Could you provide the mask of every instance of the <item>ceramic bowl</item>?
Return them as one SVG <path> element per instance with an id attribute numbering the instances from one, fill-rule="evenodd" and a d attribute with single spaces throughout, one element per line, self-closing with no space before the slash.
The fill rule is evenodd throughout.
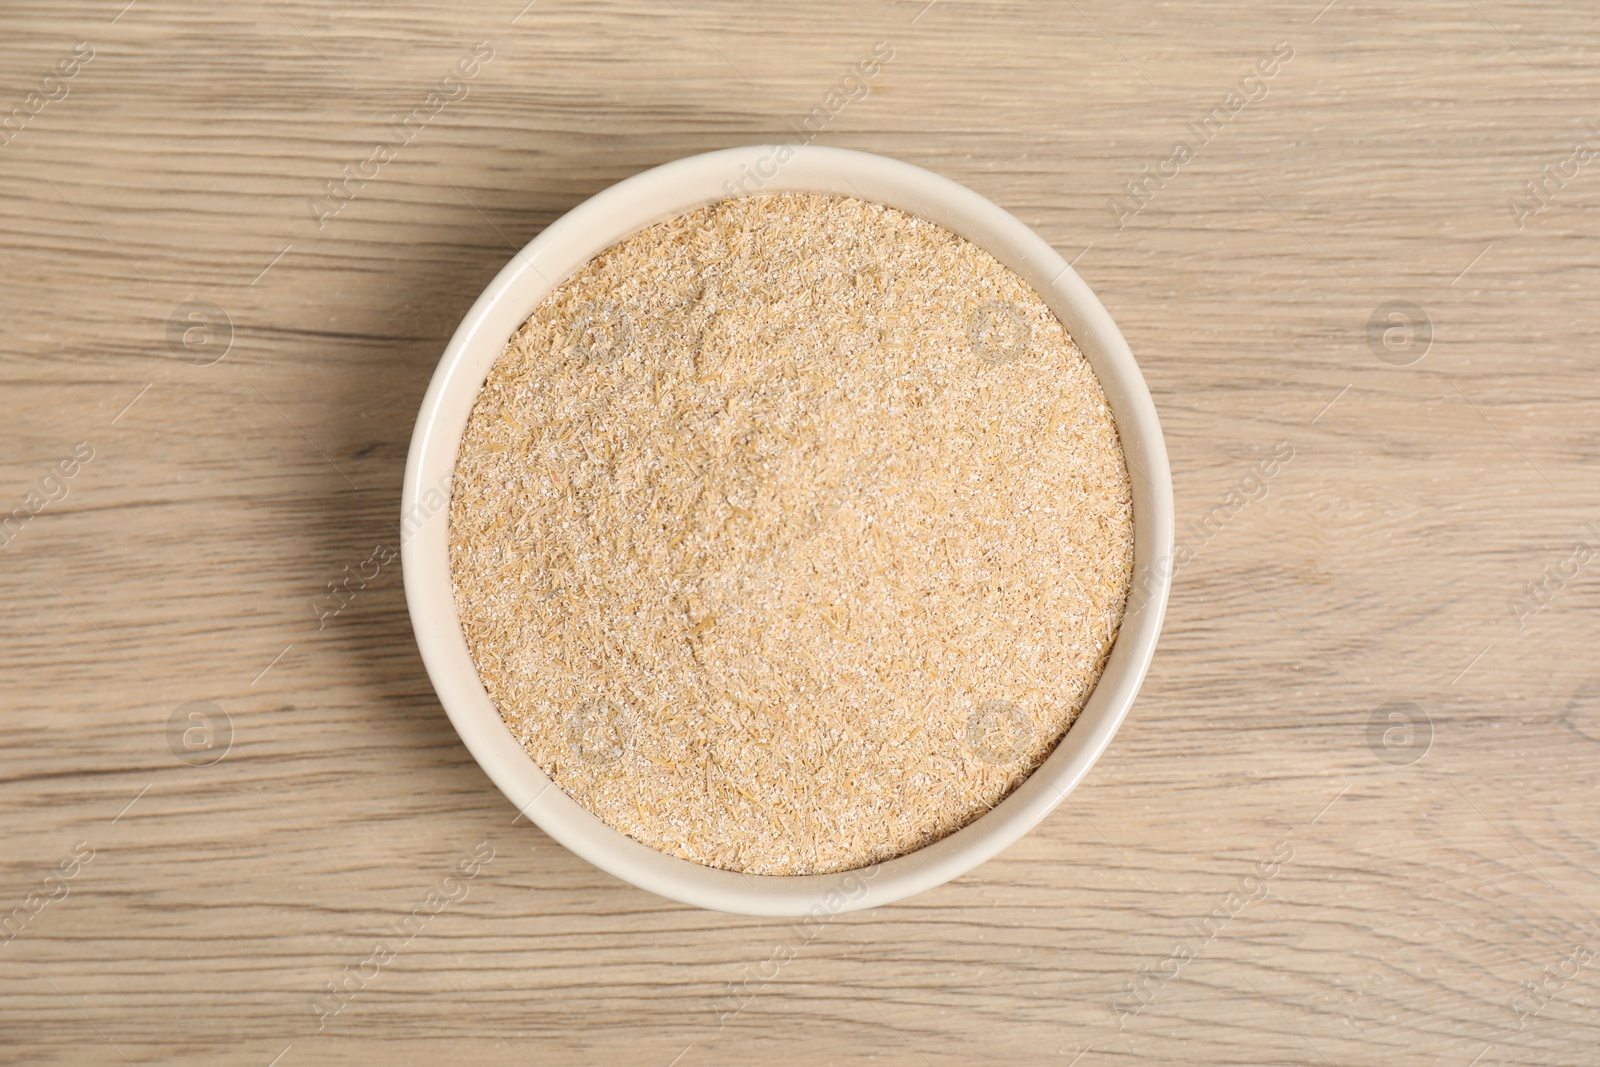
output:
<path id="1" fill-rule="evenodd" d="M 469 751 L 516 808 L 568 849 L 620 879 L 673 900 L 712 909 L 761 916 L 828 915 L 885 904 L 937 886 L 982 864 L 1038 824 L 1076 787 L 1109 743 L 1134 701 L 1156 646 L 1170 584 L 1174 515 L 1168 460 L 1153 402 L 1126 342 L 1100 301 L 1056 251 L 1023 223 L 974 191 L 917 166 L 872 154 L 814 146 L 751 146 L 698 155 L 654 168 L 610 187 L 566 213 L 517 254 L 476 301 L 449 342 L 423 401 L 411 443 L 403 489 L 402 557 L 408 605 L 423 661 L 441 702 Z M 829 875 L 757 876 L 716 869 L 659 852 L 608 826 L 555 787 L 506 727 L 476 673 L 456 612 L 448 563 L 448 487 L 464 429 L 481 385 L 507 342 L 547 293 L 603 250 L 652 224 L 737 194 L 812 192 L 848 195 L 894 207 L 936 223 L 981 247 L 1028 282 L 1062 322 L 1092 365 L 1110 403 L 1134 482 L 1135 592 L 1103 673 L 1082 713 L 1047 760 L 995 808 L 959 831 L 917 851 L 858 870 Z"/>

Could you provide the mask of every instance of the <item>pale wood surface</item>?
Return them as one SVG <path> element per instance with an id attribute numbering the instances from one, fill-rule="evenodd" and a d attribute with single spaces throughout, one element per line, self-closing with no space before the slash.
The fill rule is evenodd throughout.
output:
<path id="1" fill-rule="evenodd" d="M 0 506 L 21 507 L 49 465 L 85 440 L 95 456 L 0 554 L 5 745 L 0 748 L 0 917 L 24 903 L 80 841 L 95 855 L 0 951 L 0 1061 L 22 1063 L 430 1064 L 1045 1063 L 1105 1063 L 1568 1064 L 1600 1061 L 1597 761 L 1600 742 L 1596 560 L 1520 627 L 1508 604 L 1600 523 L 1598 163 L 1580 170 L 1519 230 L 1506 201 L 1594 132 L 1600 27 L 1589 5 L 1491 0 L 1162 4 L 957 2 L 757 7 L 695 0 L 468 5 L 252 3 L 9 0 L 0 13 L 0 105 L 17 107 L 78 40 L 96 55 L 0 152 Z M 312 607 L 327 582 L 390 537 L 413 414 L 448 334 L 511 251 L 584 197 L 645 167 L 705 149 L 779 138 L 882 39 L 896 58 L 817 140 L 881 152 L 939 170 L 997 200 L 1073 258 L 1128 334 L 1165 420 L 1182 525 L 1209 512 L 1279 440 L 1296 455 L 1180 572 L 1164 639 L 1138 706 L 1086 784 L 1033 835 L 967 877 L 903 904 L 834 920 L 721 1028 L 718 999 L 794 938 L 784 924 L 688 910 L 613 881 L 520 822 L 456 739 L 420 667 L 394 566 L 319 632 Z M 495 59 L 320 231 L 306 205 L 482 39 Z M 311 1002 L 483 840 L 496 856 L 320 1033 Z M 1107 201 L 1157 161 L 1280 40 L 1295 58 L 1121 230 Z M 1110 1004 L 1283 843 L 1294 858 L 1120 1031 Z M 1432 351 L 1411 367 L 1386 366 L 1368 348 L 1367 317 L 1391 298 L 1422 304 L 1434 324 Z M 236 336 L 222 361 L 195 367 L 168 349 L 167 318 L 190 299 L 226 308 Z M 168 748 L 168 718 L 189 700 L 216 701 L 235 731 L 226 759 L 191 768 Z M 1399 699 L 1432 717 L 1432 750 L 1408 767 L 1382 761 L 1367 744 L 1370 714 Z"/>

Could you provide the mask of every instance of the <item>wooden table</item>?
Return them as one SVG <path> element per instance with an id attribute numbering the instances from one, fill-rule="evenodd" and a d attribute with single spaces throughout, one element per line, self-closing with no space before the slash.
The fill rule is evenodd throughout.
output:
<path id="1" fill-rule="evenodd" d="M 0 771 L 0 1061 L 33 1064 L 929 1064 L 1576 1064 L 1600 1057 L 1600 793 L 1600 479 L 1600 306 L 1597 22 L 1583 5 L 1480 0 L 1421 3 L 803 3 L 762 11 L 712 0 L 363 5 L 13 0 L 0 16 L 5 145 L 0 145 L 1 506 L 5 742 Z M 788 137 L 822 106 L 817 142 L 879 151 L 946 173 L 1009 208 L 1074 261 L 1128 334 L 1165 421 L 1185 546 L 1162 645 L 1135 712 L 1082 788 L 1026 840 L 957 882 L 888 908 L 839 917 L 807 940 L 784 923 L 693 911 L 617 883 L 521 822 L 456 739 L 421 669 L 394 565 L 318 627 L 327 587 L 392 539 L 411 421 L 447 337 L 512 251 L 586 196 L 647 167 L 702 150 Z M 864 95 L 834 109 L 828 95 L 882 41 L 894 52 Z M 749 978 L 757 994 L 733 1015 L 728 988 Z M 387 121 L 420 113 L 404 139 Z"/>

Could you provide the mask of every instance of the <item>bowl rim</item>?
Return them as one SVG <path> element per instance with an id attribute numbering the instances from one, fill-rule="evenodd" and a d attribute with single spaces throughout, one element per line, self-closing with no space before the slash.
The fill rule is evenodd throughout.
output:
<path id="1" fill-rule="evenodd" d="M 1128 345 L 1103 305 L 1067 262 L 1035 231 L 978 193 L 931 171 L 888 157 L 839 148 L 779 144 L 729 148 L 679 159 L 626 178 L 573 207 L 515 254 L 466 313 L 441 357 L 419 409 L 401 491 L 401 557 L 408 609 L 426 671 L 453 725 L 472 756 L 519 811 L 569 850 L 625 882 L 675 901 L 714 910 L 761 916 L 826 916 L 891 903 L 958 877 L 991 858 L 1045 818 L 1087 774 L 1127 715 L 1154 654 L 1170 591 L 1175 520 L 1168 456 L 1153 400 Z M 784 192 L 834 193 L 882 203 L 925 218 L 975 243 L 1028 282 L 1067 328 L 1096 373 L 1110 403 L 1134 487 L 1134 581 L 1122 626 L 1103 671 L 1083 710 L 1048 758 L 994 808 L 964 827 L 920 849 L 852 871 L 800 876 L 753 875 L 718 869 L 656 851 L 606 824 L 554 786 L 505 725 L 476 672 L 457 616 L 448 560 L 448 488 L 467 418 L 488 373 L 507 341 L 545 295 L 600 252 L 647 226 L 728 197 Z"/>

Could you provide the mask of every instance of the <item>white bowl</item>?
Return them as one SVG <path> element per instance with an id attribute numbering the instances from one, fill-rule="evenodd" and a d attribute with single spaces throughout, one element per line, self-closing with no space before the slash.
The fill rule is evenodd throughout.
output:
<path id="1" fill-rule="evenodd" d="M 404 479 L 402 550 L 405 591 L 423 661 L 450 719 L 473 756 L 518 809 L 561 844 L 600 868 L 636 886 L 678 901 L 717 910 L 763 916 L 827 915 L 890 903 L 953 879 L 986 861 L 1041 821 L 1076 786 L 1106 747 L 1132 705 L 1156 646 L 1170 585 L 1174 516 L 1168 460 L 1153 401 L 1123 336 L 1097 298 L 1052 247 L 1017 219 L 977 193 L 926 170 L 885 157 L 834 148 L 751 146 L 693 156 L 643 172 L 597 194 L 549 226 L 502 270 L 471 308 L 446 349 L 420 408 Z M 603 250 L 652 224 L 720 200 L 733 193 L 817 192 L 850 195 L 892 206 L 936 223 L 984 249 L 1031 284 L 1066 327 L 1097 373 L 1112 408 L 1133 479 L 1135 550 L 1134 594 L 1102 676 L 1078 719 L 1045 762 L 995 808 L 968 826 L 920 850 L 857 871 L 808 876 L 756 876 L 716 869 L 657 851 L 608 826 L 555 787 L 508 730 L 478 677 L 459 623 L 449 570 L 447 488 L 467 420 L 482 384 L 509 339 L 547 293 Z"/>

